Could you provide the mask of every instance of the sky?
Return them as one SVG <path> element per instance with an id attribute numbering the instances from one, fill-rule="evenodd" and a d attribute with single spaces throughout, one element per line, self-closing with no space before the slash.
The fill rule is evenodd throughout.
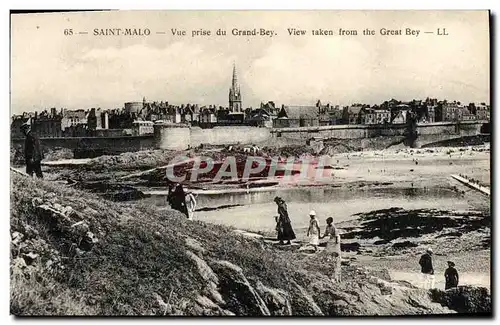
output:
<path id="1" fill-rule="evenodd" d="M 312 105 L 318 100 L 336 105 L 359 103 L 377 104 L 392 98 L 403 100 L 433 98 L 474 102 L 490 102 L 489 25 L 488 11 L 115 11 L 111 12 L 90 12 L 11 15 L 11 114 L 18 114 L 24 111 L 41 110 L 52 107 L 73 109 L 99 107 L 106 109 L 122 107 L 127 101 L 167 101 L 174 104 L 196 103 L 202 105 L 228 106 L 228 94 L 232 76 L 232 65 L 236 64 L 244 107 L 258 107 L 261 102 L 273 101 L 279 105 Z M 149 29 L 149 36 L 110 36 L 94 35 L 94 29 Z M 239 30 L 263 29 L 275 31 L 273 36 L 232 36 L 233 27 Z M 321 28 L 334 31 L 334 36 L 313 36 L 310 31 Z M 338 36 L 338 29 L 357 30 L 357 36 Z M 402 31 L 403 35 L 379 35 L 382 28 Z M 306 30 L 306 36 L 290 36 L 287 28 Z M 213 35 L 192 37 L 192 30 L 210 30 Z M 172 29 L 186 30 L 187 36 L 172 36 Z M 363 36 L 362 31 L 366 28 L 375 30 L 375 36 Z M 407 28 L 420 31 L 418 36 L 404 35 Z M 227 36 L 214 36 L 218 28 L 227 30 Z M 446 28 L 447 36 L 438 36 L 436 30 Z M 65 35 L 65 29 L 72 29 L 74 35 Z"/>

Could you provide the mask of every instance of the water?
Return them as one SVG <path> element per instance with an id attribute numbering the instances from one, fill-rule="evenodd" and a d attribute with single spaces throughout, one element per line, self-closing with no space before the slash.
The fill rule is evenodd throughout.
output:
<path id="1" fill-rule="evenodd" d="M 337 222 L 349 219 L 353 214 L 394 207 L 401 207 L 407 209 L 431 208 L 449 210 L 467 210 L 475 208 L 459 194 L 446 188 L 432 188 L 428 189 L 406 188 L 401 189 L 387 188 L 358 188 L 352 189 L 324 187 L 320 188 L 301 188 L 283 189 L 261 192 L 201 195 L 197 197 L 198 205 L 196 209 L 213 208 L 209 211 L 197 211 L 194 219 L 219 224 L 230 225 L 240 229 L 272 231 L 276 228 L 274 218 L 277 214 L 277 207 L 273 200 L 275 196 L 280 196 L 287 202 L 289 214 L 295 230 L 299 230 L 308 227 L 310 210 L 315 210 L 322 225 L 326 224 L 325 219 L 331 216 Z M 159 205 L 165 205 L 165 197 L 159 196 L 154 196 L 148 199 Z M 215 209 L 222 206 L 226 208 Z"/>

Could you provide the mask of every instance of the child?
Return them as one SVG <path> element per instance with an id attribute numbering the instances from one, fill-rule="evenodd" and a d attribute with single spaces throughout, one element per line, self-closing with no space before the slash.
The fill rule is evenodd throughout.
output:
<path id="1" fill-rule="evenodd" d="M 315 252 L 317 252 L 319 243 L 320 231 L 320 230 L 318 222 L 316 218 L 316 213 L 313 209 L 309 214 L 310 218 L 310 222 L 309 227 L 306 235 L 311 237 L 310 242 L 310 246 L 311 244 L 314 248 Z"/>
<path id="2" fill-rule="evenodd" d="M 448 261 L 448 267 L 445 272 L 444 277 L 445 275 L 445 290 L 449 290 L 448 289 L 457 287 L 459 282 L 459 278 L 457 270 L 455 269 L 455 265 L 453 261 Z"/>
<path id="3" fill-rule="evenodd" d="M 339 244 L 340 238 L 337 233 L 337 229 L 335 227 L 333 223 L 333 218 L 329 216 L 326 220 L 327 224 L 325 231 L 322 237 L 320 238 L 322 239 L 329 235 L 329 239 L 326 245 L 325 251 L 331 253 L 335 253 L 340 254 L 340 247 L 335 244 Z M 339 256 L 341 255 L 336 255 Z"/>
<path id="4" fill-rule="evenodd" d="M 330 235 L 330 239 L 335 239 L 337 232 L 335 227 L 333 224 L 333 219 L 332 217 L 328 217 L 326 220 L 327 224 L 325 231 L 321 239 L 325 238 L 328 235 Z"/>

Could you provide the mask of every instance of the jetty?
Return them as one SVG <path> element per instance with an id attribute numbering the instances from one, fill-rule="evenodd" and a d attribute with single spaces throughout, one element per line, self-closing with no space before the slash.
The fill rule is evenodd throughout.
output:
<path id="1" fill-rule="evenodd" d="M 469 187 L 479 191 L 480 192 L 488 196 L 490 196 L 490 188 L 479 184 L 475 182 L 471 181 L 471 180 L 459 175 L 451 175 L 453 178 L 464 184 Z"/>

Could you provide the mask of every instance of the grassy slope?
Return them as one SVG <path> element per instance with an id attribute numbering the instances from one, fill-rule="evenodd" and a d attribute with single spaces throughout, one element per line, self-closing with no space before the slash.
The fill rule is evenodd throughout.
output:
<path id="1" fill-rule="evenodd" d="M 46 241 L 49 247 L 55 249 L 61 257 L 65 269 L 53 277 L 41 266 L 30 267 L 44 283 L 43 287 L 55 285 L 56 291 L 44 294 L 42 288 L 32 288 L 34 297 L 29 299 L 19 293 L 27 291 L 31 284 L 20 277 L 12 284 L 13 291 L 11 309 L 15 314 L 73 313 L 124 314 L 154 314 L 154 292 L 169 298 L 172 305 L 191 296 L 200 290 L 203 282 L 192 263 L 187 259 L 184 236 L 188 235 L 197 240 L 206 248 L 210 257 L 230 261 L 242 267 L 248 278 L 258 278 L 265 284 L 286 288 L 291 277 L 304 284 L 302 274 L 294 271 L 288 253 L 262 249 L 258 243 L 233 234 L 229 228 L 197 222 L 186 222 L 185 218 L 175 211 L 158 211 L 142 205 L 131 206 L 105 201 L 96 196 L 47 182 L 28 179 L 12 174 L 11 220 L 11 233 L 18 231 L 25 234 L 30 227 L 40 230 L 37 237 Z M 70 257 L 70 242 L 60 230 L 55 229 L 32 208 L 31 201 L 35 197 L 69 206 L 81 214 L 89 225 L 90 230 L 98 236 L 99 242 L 90 253 L 81 257 Z M 74 305 L 73 311 L 58 305 L 54 294 Z M 51 257 L 42 258 L 37 265 L 42 265 Z"/>

